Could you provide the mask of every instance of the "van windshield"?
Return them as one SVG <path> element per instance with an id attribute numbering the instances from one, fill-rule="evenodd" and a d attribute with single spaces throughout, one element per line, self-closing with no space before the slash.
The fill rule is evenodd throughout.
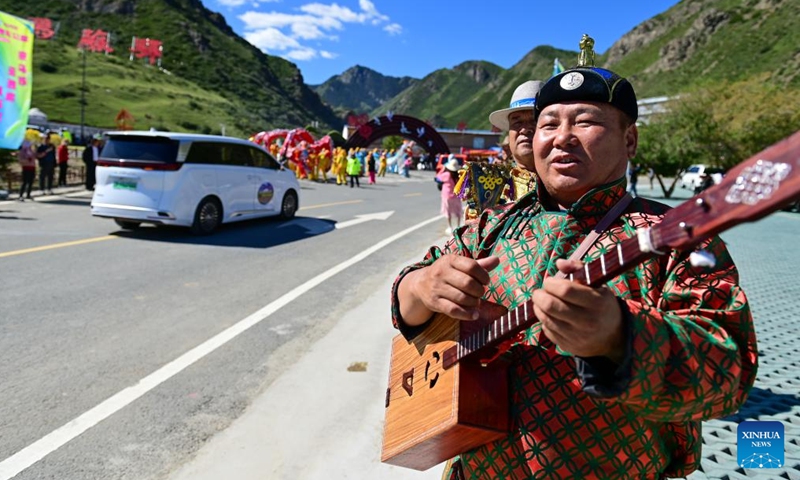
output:
<path id="1" fill-rule="evenodd" d="M 103 149 L 100 155 L 101 158 L 113 160 L 143 161 L 152 162 L 172 163 L 176 162 L 179 145 L 179 141 L 161 137 L 138 137 L 127 136 L 123 137 L 110 137 Z"/>

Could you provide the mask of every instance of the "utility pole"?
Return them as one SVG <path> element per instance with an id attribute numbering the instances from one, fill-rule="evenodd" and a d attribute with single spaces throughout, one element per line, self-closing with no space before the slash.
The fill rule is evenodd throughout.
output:
<path id="1" fill-rule="evenodd" d="M 81 141 L 85 142 L 84 130 L 85 116 L 85 107 L 86 103 L 85 99 L 86 83 L 86 50 L 85 46 L 82 50 L 83 59 L 82 60 L 82 72 L 81 101 L 81 111 L 80 115 L 81 131 Z"/>

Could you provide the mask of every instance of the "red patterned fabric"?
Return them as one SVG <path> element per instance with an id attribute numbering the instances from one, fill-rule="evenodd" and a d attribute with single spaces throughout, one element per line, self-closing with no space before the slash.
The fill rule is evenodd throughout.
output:
<path id="1" fill-rule="evenodd" d="M 580 359 L 558 349 L 542 334 L 538 323 L 524 332 L 524 341 L 512 346 L 510 374 L 513 430 L 508 437 L 460 455 L 465 479 L 574 479 L 579 478 L 650 479 L 688 475 L 699 466 L 701 446 L 700 421 L 732 414 L 743 404 L 755 378 L 757 366 L 756 340 L 749 305 L 738 283 L 738 273 L 721 239 L 712 238 L 699 246 L 717 257 L 716 268 L 694 267 L 688 262 L 688 252 L 673 251 L 651 259 L 606 283 L 620 299 L 628 327 L 629 353 L 623 366 L 603 365 L 604 358 Z M 460 228 L 443 248 L 433 247 L 422 262 L 405 268 L 394 283 L 392 319 L 405 335 L 410 332 L 400 317 L 396 293 L 398 282 L 410 271 L 427 266 L 444 254 L 456 254 L 476 258 L 494 254 L 502 259 L 499 267 L 490 272 L 491 280 L 484 298 L 512 309 L 531 298 L 532 292 L 541 286 L 544 277 L 556 274 L 555 259 L 566 258 L 625 192 L 624 180 L 592 190 L 565 212 L 545 209 L 534 190 L 515 204 L 484 212 L 475 223 Z M 599 238 L 587 256 L 589 261 L 634 234 L 637 227 L 658 223 L 669 207 L 637 197 L 622 217 Z"/>

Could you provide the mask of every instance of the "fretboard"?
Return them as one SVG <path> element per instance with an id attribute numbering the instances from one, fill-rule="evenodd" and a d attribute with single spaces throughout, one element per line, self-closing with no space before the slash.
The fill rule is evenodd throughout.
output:
<path id="1" fill-rule="evenodd" d="M 529 300 L 498 318 L 477 329 L 465 329 L 457 345 L 446 352 L 444 364 L 446 368 L 463 359 L 479 353 L 485 357 L 489 357 L 498 345 L 530 326 L 537 321 L 534 314 L 533 302 Z M 585 263 L 583 269 L 566 276 L 569 280 L 586 285 L 597 287 L 653 256 L 654 253 L 640 251 L 638 238 L 628 238 L 603 253 L 595 260 Z"/>

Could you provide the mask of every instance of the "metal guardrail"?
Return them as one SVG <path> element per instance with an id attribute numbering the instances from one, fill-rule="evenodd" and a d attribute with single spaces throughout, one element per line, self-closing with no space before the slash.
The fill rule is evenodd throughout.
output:
<path id="1" fill-rule="evenodd" d="M 86 168 L 84 164 L 79 166 L 69 166 L 67 172 L 67 185 L 78 185 L 85 184 L 86 178 Z M 21 185 L 22 181 L 22 175 L 21 171 L 15 171 L 7 170 L 2 178 L 4 187 L 8 189 L 9 192 L 16 192 Z M 39 169 L 37 169 L 37 174 L 34 183 L 34 188 L 38 188 Z M 54 182 L 58 180 L 58 168 L 55 169 Z"/>

